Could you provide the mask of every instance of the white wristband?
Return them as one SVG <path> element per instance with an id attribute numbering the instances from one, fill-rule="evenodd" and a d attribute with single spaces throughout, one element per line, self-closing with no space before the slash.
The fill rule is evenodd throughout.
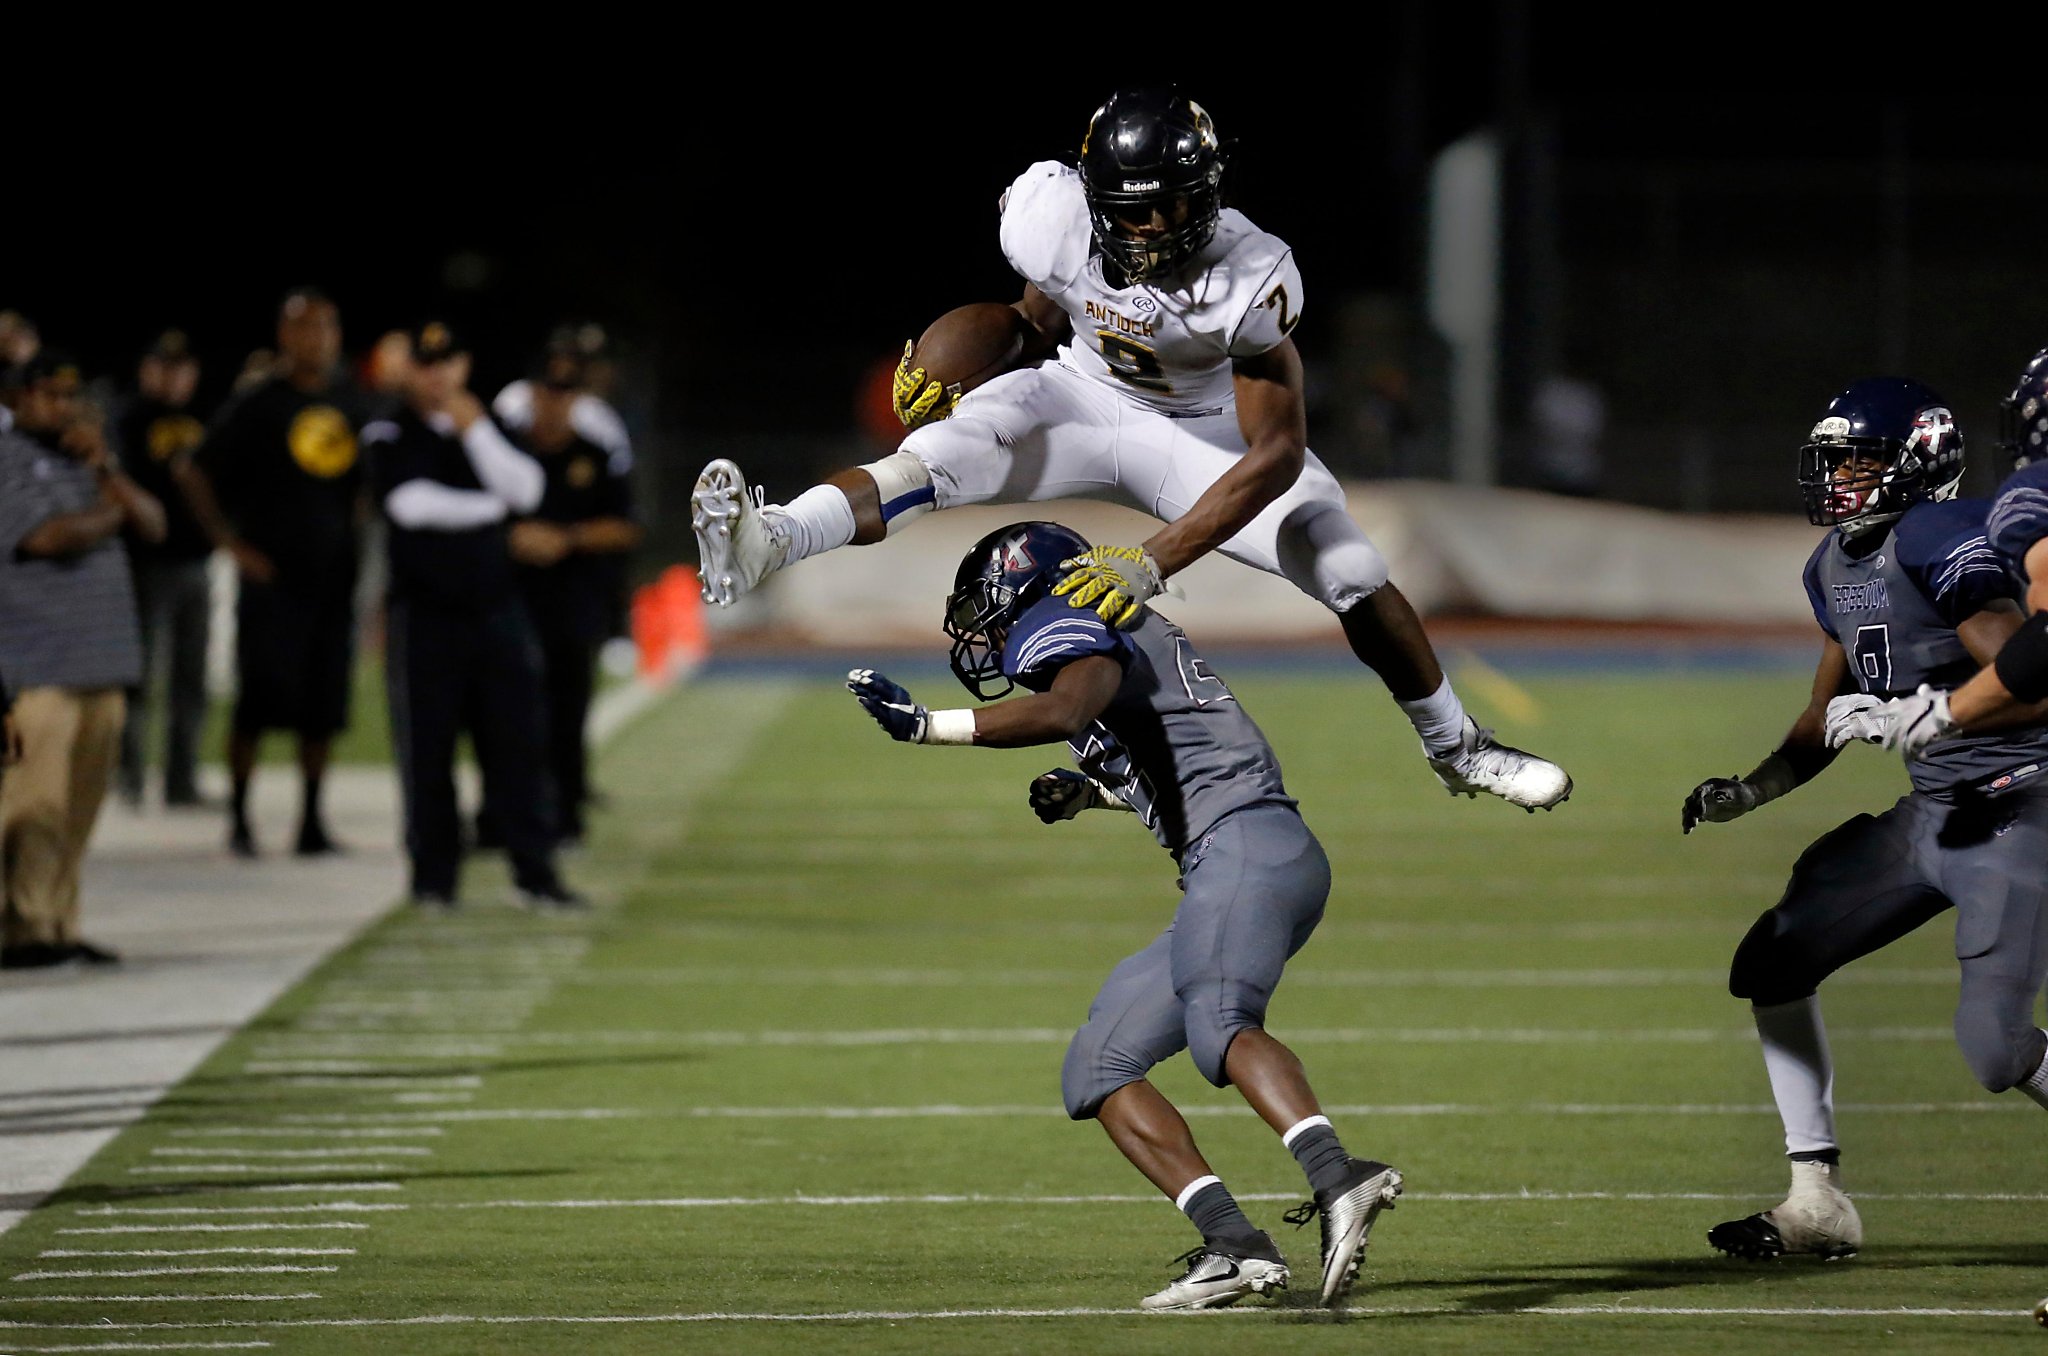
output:
<path id="1" fill-rule="evenodd" d="M 967 746 L 973 744 L 976 731 L 975 711 L 971 709 L 930 710 L 927 715 L 927 726 L 922 742 L 929 745 Z"/>

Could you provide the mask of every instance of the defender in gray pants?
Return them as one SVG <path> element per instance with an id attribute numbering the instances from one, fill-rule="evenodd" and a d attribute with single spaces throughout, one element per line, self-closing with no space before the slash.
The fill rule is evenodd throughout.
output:
<path id="1" fill-rule="evenodd" d="M 1315 1198 L 1287 1219 L 1298 1224 L 1322 1216 L 1322 1303 L 1338 1303 L 1357 1276 L 1373 1221 L 1401 1192 L 1402 1175 L 1384 1163 L 1350 1158 L 1321 1110 L 1297 1057 L 1264 1030 L 1265 1008 L 1287 962 L 1321 918 L 1330 880 L 1327 859 L 1286 793 L 1273 752 L 1255 724 L 1178 628 L 1147 610 L 1127 632 L 1050 595 L 1068 563 L 1090 549 L 1085 539 L 1054 523 L 1028 522 L 998 530 L 971 548 L 958 570 L 945 621 L 954 673 L 983 701 L 1023 688 L 1031 695 L 971 710 L 929 710 L 872 669 L 854 670 L 847 685 L 888 733 L 903 742 L 1008 747 L 1067 741 L 1081 769 L 1048 771 L 1030 784 L 1031 807 L 1048 825 L 1094 807 L 1134 812 L 1176 859 L 1185 893 L 1173 921 L 1154 942 L 1116 966 L 1067 1052 L 1062 1078 L 1065 1105 L 1075 1119 L 1098 1118 L 1120 1151 L 1190 1218 L 1203 1235 L 1183 1276 L 1142 1302 L 1150 1309 L 1211 1308 L 1285 1287 L 1289 1271 L 1270 1237 L 1254 1228 L 1198 1150 L 1184 1118 L 1146 1078 L 1152 1066 L 1186 1048 L 1203 1075 L 1218 1086 L 1234 1085 L 1295 1154 Z"/>
<path id="2" fill-rule="evenodd" d="M 1961 984 L 1954 1020 L 1956 1039 L 1975 1077 L 1994 1094 L 2016 1087 L 2048 1107 L 2048 1035 L 2034 1025 L 2033 1008 L 2048 972 L 2048 737 L 2046 727 L 1978 733 L 1933 744 L 1910 766 L 1913 791 L 1880 816 L 1859 815 L 1814 842 L 1798 859 L 1781 901 L 1760 917 L 1734 953 L 1730 991 L 1751 1003 L 1791 1162 L 1792 1190 L 1778 1207 L 1712 1228 L 1709 1244 L 1734 1256 L 1762 1259 L 1793 1253 L 1846 1258 L 1861 1248 L 1863 1226 L 1841 1183 L 1832 1094 L 1833 1072 L 1816 989 L 1833 971 L 1904 936 L 1953 906 Z M 1987 502 L 1951 499 L 1962 470 L 1962 437 L 1942 399 L 1918 383 L 1889 378 L 1859 381 L 1835 399 L 1803 450 L 1801 478 L 1812 522 L 1834 526 L 1807 562 L 1804 585 L 1826 639 L 1807 707 L 1777 750 L 1745 778 L 1704 781 L 1684 803 L 1683 827 L 1734 818 L 1816 776 L 1851 739 L 1882 739 L 1886 707 L 1901 695 L 1953 687 L 1987 664 L 2021 624 L 2017 587 L 1986 538 Z"/>

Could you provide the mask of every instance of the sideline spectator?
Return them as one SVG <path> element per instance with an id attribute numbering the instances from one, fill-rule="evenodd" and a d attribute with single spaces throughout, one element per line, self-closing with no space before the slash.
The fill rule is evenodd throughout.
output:
<path id="1" fill-rule="evenodd" d="M 601 392 L 590 388 L 592 372 L 610 373 L 614 367 L 607 350 L 608 340 L 601 326 L 560 327 L 551 337 L 547 347 L 548 355 L 562 355 L 578 363 L 582 373 L 572 409 L 572 423 L 577 435 L 604 450 L 610 460 L 612 474 L 623 477 L 632 469 L 632 445 L 624 420 Z M 534 416 L 534 381 L 520 378 L 503 388 L 493 402 L 493 414 L 515 436 L 532 428 Z"/>
<path id="2" fill-rule="evenodd" d="M 74 961 L 111 964 L 118 957 L 78 936 L 80 865 L 114 766 L 125 701 L 124 690 L 139 678 L 141 663 L 130 572 L 119 534 L 126 528 L 149 541 L 161 541 L 165 530 L 162 507 L 115 466 L 98 425 L 80 417 L 78 369 L 47 350 L 8 377 L 17 428 L 0 436 L 0 634 L 8 638 L 8 681 L 16 691 L 12 717 L 23 746 L 23 758 L 0 784 L 0 860 L 5 862 L 6 914 L 0 934 L 0 968 L 32 968 Z"/>
<path id="3" fill-rule="evenodd" d="M 390 592 L 387 617 L 387 672 L 393 736 L 402 781 L 413 900 L 421 906 L 451 908 L 456 905 L 461 849 L 454 771 L 456 735 L 469 717 L 489 799 L 497 810 L 517 888 L 530 907 L 576 908 L 585 902 L 562 885 L 553 860 L 554 822 L 545 759 L 544 711 L 538 643 L 516 589 L 505 524 L 512 514 L 531 512 L 541 501 L 546 479 L 539 464 L 511 444 L 468 388 L 470 354 L 447 325 L 435 321 L 416 331 L 406 381 L 406 407 L 364 431 L 374 458 L 374 494 L 389 522 Z"/>
<path id="4" fill-rule="evenodd" d="M 588 792 L 585 732 L 598 652 L 610 633 L 610 622 L 622 590 L 624 555 L 638 545 L 641 533 L 634 519 L 629 479 L 599 446 L 579 435 L 574 426 L 574 406 L 581 397 L 582 365 L 575 352 L 552 349 L 531 381 L 531 425 L 519 441 L 543 468 L 547 484 L 537 510 L 511 528 L 509 543 L 522 593 L 540 639 L 548 710 L 548 757 L 555 784 L 561 839 L 572 844 L 584 837 Z"/>
<path id="5" fill-rule="evenodd" d="M 150 543 L 130 531 L 127 544 L 134 577 L 143 666 L 143 681 L 128 694 L 128 711 L 121 743 L 120 790 L 132 806 L 143 801 L 150 699 L 156 672 L 165 671 L 164 802 L 169 807 L 191 807 L 202 803 L 196 777 L 197 746 L 208 703 L 205 686 L 210 610 L 207 562 L 212 546 L 172 479 L 171 466 L 203 442 L 205 428 L 189 409 L 200 378 L 200 365 L 183 332 L 171 329 L 160 336 L 139 361 L 137 393 L 116 422 L 117 446 L 134 480 L 163 505 L 168 527 L 162 543 Z"/>
<path id="6" fill-rule="evenodd" d="M 313 288 L 289 292 L 279 311 L 277 372 L 233 400 L 219 415 L 197 452 L 174 462 L 173 475 L 214 546 L 231 554 L 239 572 L 237 659 L 239 690 L 230 740 L 230 851 L 246 859 L 259 853 L 246 803 L 263 734 L 272 729 L 295 732 L 304 796 L 295 852 L 306 857 L 339 851 L 323 820 L 321 793 L 333 736 L 347 727 L 355 628 L 353 594 L 358 565 L 362 478 L 358 452 L 359 396 L 338 375 L 342 331 L 336 304 Z"/>

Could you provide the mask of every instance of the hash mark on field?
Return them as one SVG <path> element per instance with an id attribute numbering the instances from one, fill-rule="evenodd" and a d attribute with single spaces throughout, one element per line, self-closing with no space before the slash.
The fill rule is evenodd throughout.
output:
<path id="1" fill-rule="evenodd" d="M 394 1172 L 407 1165 L 376 1162 L 365 1163 L 351 1160 L 337 1163 L 299 1162 L 283 1164 L 269 1162 L 249 1163 L 167 1164 L 145 1164 L 128 1168 L 129 1174 L 233 1174 L 290 1172 L 303 1173 L 336 1172 Z"/>
<path id="2" fill-rule="evenodd" d="M 172 1302 L 280 1302 L 318 1300 L 324 1297 L 315 1291 L 289 1293 L 257 1293 L 207 1294 L 163 1293 L 147 1295 L 29 1295 L 14 1297 L 15 1303 L 149 1303 Z M 211 1323 L 182 1325 L 170 1324 L 127 1325 L 97 1323 L 79 1326 L 95 1329 L 111 1329 L 131 1326 L 196 1328 L 244 1326 L 232 1321 L 220 1321 Z M 37 1325 L 0 1321 L 0 1328 L 10 1328 L 65 1325 Z"/>
<path id="3" fill-rule="evenodd" d="M 438 1126 L 374 1128 L 349 1128 L 315 1129 L 269 1126 L 221 1126 L 198 1128 L 178 1128 L 167 1131 L 173 1137 L 210 1137 L 255 1136 L 304 1138 L 309 1137 L 360 1137 L 373 1138 L 422 1136 L 431 1137 L 445 1135 L 445 1130 Z"/>
<path id="4" fill-rule="evenodd" d="M 361 1202 L 343 1200 L 316 1204 L 249 1206 L 116 1206 L 112 1205 L 78 1208 L 77 1215 L 93 1217 L 139 1215 L 152 1216 L 245 1214 L 286 1214 L 331 1212 L 352 1213 L 377 1213 L 409 1210 L 409 1205 L 401 1203 Z"/>

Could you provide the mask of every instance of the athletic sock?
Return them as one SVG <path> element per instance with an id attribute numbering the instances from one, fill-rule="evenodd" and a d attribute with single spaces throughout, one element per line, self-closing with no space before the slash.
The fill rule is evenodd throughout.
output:
<path id="1" fill-rule="evenodd" d="M 1793 1002 L 1752 1008 L 1774 1097 L 1784 1127 L 1786 1147 L 1789 1155 L 1813 1154 L 1837 1148 L 1832 1101 L 1832 1061 L 1816 994 Z"/>
<path id="2" fill-rule="evenodd" d="M 1326 1116 L 1314 1115 L 1301 1120 L 1284 1133 L 1283 1140 L 1302 1168 L 1314 1192 L 1320 1194 L 1340 1186 L 1349 1173 L 1351 1161 Z"/>
<path id="3" fill-rule="evenodd" d="M 1441 757 L 1457 752 L 1462 746 L 1463 730 L 1468 718 L 1460 700 L 1452 688 L 1449 678 L 1445 676 L 1436 691 L 1424 698 L 1412 701 L 1396 701 L 1420 737 L 1427 753 L 1433 757 Z"/>
<path id="4" fill-rule="evenodd" d="M 1206 1240 L 1252 1238 L 1258 1233 L 1231 1194 L 1218 1177 L 1210 1175 L 1198 1178 L 1182 1190 L 1175 1200 L 1176 1207 L 1184 1212 Z"/>
<path id="5" fill-rule="evenodd" d="M 855 516 L 845 493 L 833 485 L 819 485 L 803 492 L 787 505 L 764 510 L 764 516 L 773 515 L 778 521 L 773 525 L 782 529 L 788 537 L 789 548 L 785 563 L 792 563 L 851 543 L 856 529 Z"/>
<path id="6" fill-rule="evenodd" d="M 2048 1110 L 2048 1055 L 2044 1055 L 2042 1063 L 2025 1079 L 2018 1086 L 2025 1095 Z M 2044 1036 L 2048 1036 L 2048 1031 L 2043 1031 Z"/>

